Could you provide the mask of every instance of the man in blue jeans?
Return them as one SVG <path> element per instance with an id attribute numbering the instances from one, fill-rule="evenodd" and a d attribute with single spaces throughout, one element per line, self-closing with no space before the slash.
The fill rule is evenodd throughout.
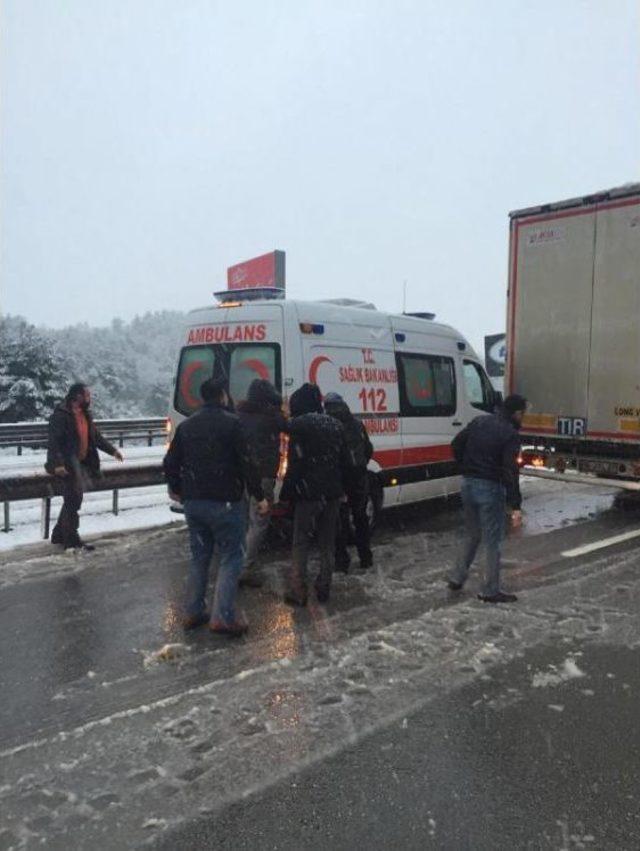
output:
<path id="1" fill-rule="evenodd" d="M 463 547 L 456 565 L 448 577 L 448 587 L 455 592 L 462 590 L 482 537 L 485 541 L 486 555 L 485 581 L 478 599 L 490 603 L 511 603 L 517 600 L 516 595 L 503 592 L 500 587 L 500 564 L 502 543 L 505 533 L 505 516 L 508 505 L 514 526 L 521 522 L 521 500 L 517 459 L 520 451 L 519 428 L 528 402 L 521 396 L 513 395 L 505 399 L 500 412 L 475 418 L 452 442 L 454 454 L 463 474 L 462 494 L 466 532 Z"/>
<path id="2" fill-rule="evenodd" d="M 164 460 L 164 467 L 171 497 L 183 503 L 190 535 L 191 563 L 187 585 L 185 629 L 192 629 L 208 623 L 212 633 L 240 636 L 247 631 L 247 623 L 237 615 L 235 605 L 239 575 L 244 562 L 246 511 L 244 500 L 245 487 L 258 502 L 257 511 L 267 513 L 270 507 L 264 497 L 257 468 L 251 462 L 246 440 L 238 417 L 227 410 L 229 401 L 225 383 L 208 379 L 201 385 L 200 392 L 204 403 L 201 409 L 179 425 Z M 216 547 L 220 558 L 212 612 L 207 611 L 205 602 L 210 565 Z"/>

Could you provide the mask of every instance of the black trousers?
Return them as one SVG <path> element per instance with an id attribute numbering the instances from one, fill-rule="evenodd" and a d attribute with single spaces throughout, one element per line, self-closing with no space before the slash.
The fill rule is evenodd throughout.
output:
<path id="1" fill-rule="evenodd" d="M 348 564 L 350 559 L 347 548 L 349 543 L 350 533 L 350 521 L 353 520 L 356 550 L 361 561 L 368 561 L 371 556 L 370 542 L 371 534 L 370 526 L 366 511 L 368 495 L 368 477 L 365 470 L 361 475 L 354 476 L 347 486 L 347 502 L 342 504 L 340 514 L 340 520 L 336 546 L 336 556 L 339 564 Z"/>
<path id="2" fill-rule="evenodd" d="M 307 565 L 311 541 L 310 535 L 315 523 L 320 559 L 320 569 L 316 582 L 316 589 L 329 592 L 335 561 L 335 547 L 339 508 L 339 499 L 297 501 L 295 505 L 291 570 L 289 580 L 290 592 L 299 598 L 306 597 L 308 580 Z"/>
<path id="3" fill-rule="evenodd" d="M 63 480 L 63 504 L 56 524 L 51 534 L 51 542 L 55 544 L 61 544 L 66 547 L 78 546 L 80 542 L 79 531 L 79 512 L 82 505 L 85 487 L 90 482 L 90 474 L 85 464 L 78 461 L 68 470 L 68 474 Z"/>

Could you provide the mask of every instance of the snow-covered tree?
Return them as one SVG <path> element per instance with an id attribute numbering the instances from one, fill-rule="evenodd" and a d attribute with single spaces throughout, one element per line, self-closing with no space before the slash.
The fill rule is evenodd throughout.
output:
<path id="1" fill-rule="evenodd" d="M 64 357 L 54 342 L 47 336 L 21 318 L 8 316 L 0 318 L 0 422 L 12 422 L 47 418 L 55 405 L 65 394 L 67 381 Z"/>

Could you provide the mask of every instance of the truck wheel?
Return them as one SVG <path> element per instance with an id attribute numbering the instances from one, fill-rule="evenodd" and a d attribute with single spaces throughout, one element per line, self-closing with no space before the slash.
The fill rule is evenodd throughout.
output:
<path id="1" fill-rule="evenodd" d="M 366 509 L 370 527 L 373 531 L 379 521 L 383 505 L 383 489 L 376 473 L 368 472 L 368 492 Z"/>

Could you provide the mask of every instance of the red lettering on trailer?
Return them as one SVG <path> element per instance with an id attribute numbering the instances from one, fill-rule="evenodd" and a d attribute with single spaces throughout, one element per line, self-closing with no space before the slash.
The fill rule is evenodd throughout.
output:
<path id="1" fill-rule="evenodd" d="M 239 342 L 261 342 L 265 340 L 267 335 L 266 325 L 262 323 L 250 325 L 213 325 L 189 329 L 187 342 L 189 345 Z"/>

